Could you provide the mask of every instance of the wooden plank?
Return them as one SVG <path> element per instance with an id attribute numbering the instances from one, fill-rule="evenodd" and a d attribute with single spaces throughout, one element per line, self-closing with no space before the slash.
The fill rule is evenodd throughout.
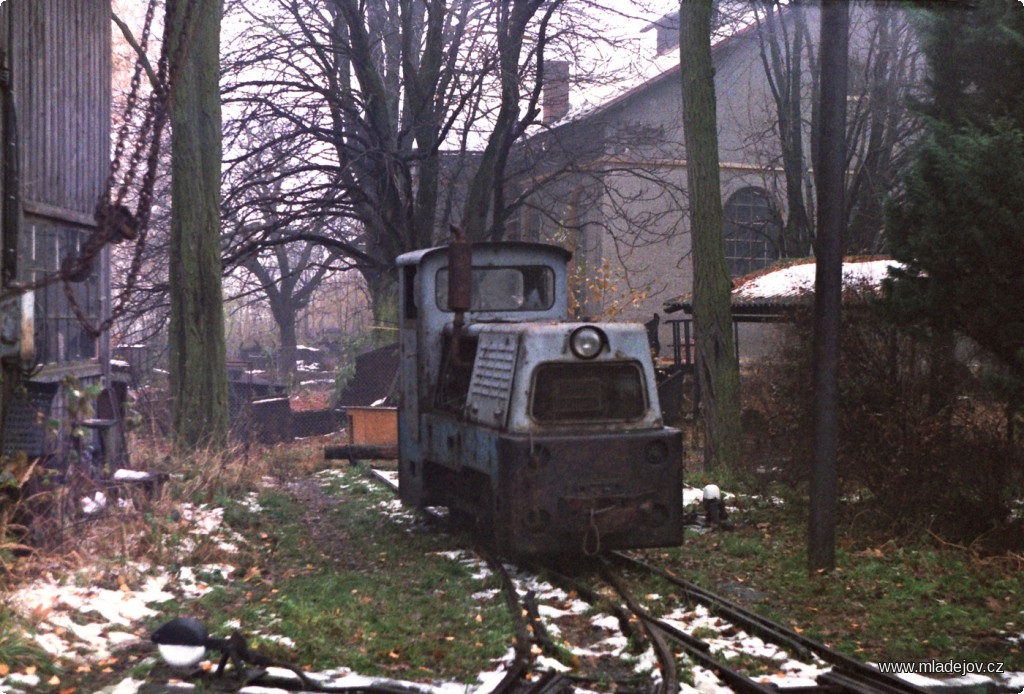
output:
<path id="1" fill-rule="evenodd" d="M 94 229 L 96 225 L 93 215 L 75 209 L 71 209 L 25 198 L 22 202 L 23 209 L 26 214 L 44 218 L 50 220 Z"/>

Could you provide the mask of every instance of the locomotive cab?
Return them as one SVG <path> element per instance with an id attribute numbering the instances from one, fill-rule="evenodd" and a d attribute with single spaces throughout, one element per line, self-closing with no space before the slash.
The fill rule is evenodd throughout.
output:
<path id="1" fill-rule="evenodd" d="M 597 551 L 616 548 L 671 545 L 681 543 L 681 434 L 663 426 L 645 328 L 632 323 L 581 323 L 568 321 L 568 251 L 545 244 L 509 242 L 472 245 L 471 267 L 461 268 L 449 246 L 400 255 L 400 342 L 399 475 L 401 500 L 413 506 L 444 505 L 454 514 L 475 519 L 500 551 L 511 554 Z M 466 288 L 465 300 L 448 300 Z"/>

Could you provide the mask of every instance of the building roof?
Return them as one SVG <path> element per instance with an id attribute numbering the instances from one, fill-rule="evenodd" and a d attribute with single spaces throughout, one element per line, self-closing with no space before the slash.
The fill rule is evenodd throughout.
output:
<path id="1" fill-rule="evenodd" d="M 672 49 L 650 56 L 644 66 L 638 68 L 638 73 L 632 81 L 616 90 L 611 94 L 602 94 L 595 99 L 585 98 L 579 103 L 570 107 L 567 116 L 551 125 L 556 127 L 569 123 L 590 118 L 605 112 L 668 79 L 678 80 L 681 71 L 679 46 L 675 45 Z M 760 26 L 755 12 L 750 12 L 720 27 L 711 40 L 711 47 L 713 56 L 732 46 L 736 41 L 749 35 Z M 666 16 L 642 29 L 641 33 L 649 31 L 669 19 L 671 15 Z"/>
<path id="2" fill-rule="evenodd" d="M 816 262 L 812 258 L 789 263 L 783 267 L 776 265 L 733 280 L 732 301 L 735 316 L 777 314 L 808 304 L 814 293 Z M 888 267 L 900 267 L 899 263 L 887 257 L 856 258 L 844 259 L 842 273 L 844 289 L 858 289 L 877 294 L 881 289 L 882 282 L 889 274 Z M 664 309 L 667 314 L 682 311 L 693 314 L 692 296 L 688 294 L 665 302 Z"/>

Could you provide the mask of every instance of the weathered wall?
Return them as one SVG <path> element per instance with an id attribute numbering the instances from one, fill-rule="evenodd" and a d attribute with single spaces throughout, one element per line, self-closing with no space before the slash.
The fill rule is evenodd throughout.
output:
<path id="1" fill-rule="evenodd" d="M 0 9 L 0 46 L 9 69 L 11 91 L 4 97 L 14 100 L 22 218 L 18 233 L 17 276 L 27 282 L 57 268 L 64 257 L 75 253 L 94 226 L 93 211 L 108 174 L 111 101 L 110 0 L 9 0 Z M 57 365 L 78 364 L 81 375 L 98 372 L 100 357 L 106 353 L 106 344 L 100 344 L 81 329 L 59 284 L 52 284 L 36 293 L 36 352 L 40 363 Z M 105 262 L 100 262 L 91 277 L 73 288 L 79 304 L 94 318 L 100 315 L 109 283 Z"/>

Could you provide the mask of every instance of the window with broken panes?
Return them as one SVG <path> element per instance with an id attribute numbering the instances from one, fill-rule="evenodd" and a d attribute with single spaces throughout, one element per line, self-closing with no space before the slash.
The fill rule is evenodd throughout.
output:
<path id="1" fill-rule="evenodd" d="M 55 364 L 88 360 L 97 357 L 97 342 L 80 322 L 66 294 L 64 282 L 56 281 L 36 290 L 34 326 L 36 358 L 38 365 Z M 68 257 L 76 257 L 90 232 L 69 226 L 26 221 L 22 226 L 20 236 L 19 275 L 24 282 L 34 282 L 59 270 L 63 260 Z M 100 310 L 101 297 L 99 272 L 100 262 L 95 262 L 85 280 L 68 284 L 75 301 L 92 324 L 96 324 Z"/>

